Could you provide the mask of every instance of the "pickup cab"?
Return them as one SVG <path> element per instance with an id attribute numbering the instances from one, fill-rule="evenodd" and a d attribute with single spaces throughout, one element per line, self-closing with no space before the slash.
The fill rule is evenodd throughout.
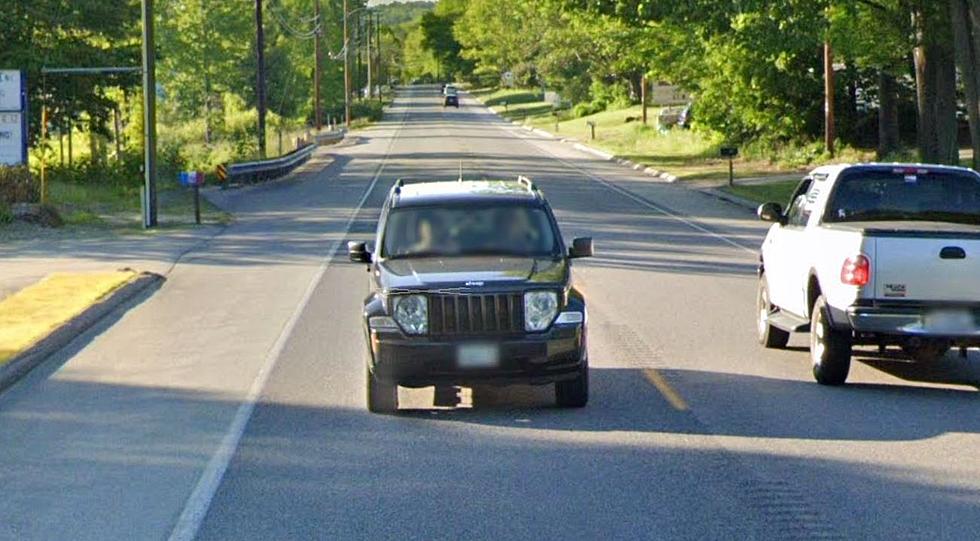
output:
<path id="1" fill-rule="evenodd" d="M 792 332 L 809 332 L 814 377 L 820 384 L 839 385 L 846 382 L 854 346 L 900 347 L 913 360 L 926 362 L 940 359 L 953 347 L 967 348 L 980 346 L 980 174 L 965 168 L 915 164 L 826 165 L 809 173 L 796 188 L 786 209 L 776 202 L 759 206 L 759 218 L 772 224 L 761 248 L 757 302 L 758 341 L 767 348 L 785 348 Z"/>

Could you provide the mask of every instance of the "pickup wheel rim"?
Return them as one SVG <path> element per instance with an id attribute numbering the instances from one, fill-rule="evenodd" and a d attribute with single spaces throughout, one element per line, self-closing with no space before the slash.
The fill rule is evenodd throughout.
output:
<path id="1" fill-rule="evenodd" d="M 758 311 L 759 309 L 758 318 L 758 333 L 760 337 L 764 337 L 768 327 L 768 319 L 770 307 L 766 288 L 761 286 L 759 294 Z"/>
<path id="2" fill-rule="evenodd" d="M 826 330 L 822 311 L 817 311 L 813 324 L 813 330 L 811 334 L 811 349 L 813 364 L 818 365 L 822 364 L 826 348 Z"/>

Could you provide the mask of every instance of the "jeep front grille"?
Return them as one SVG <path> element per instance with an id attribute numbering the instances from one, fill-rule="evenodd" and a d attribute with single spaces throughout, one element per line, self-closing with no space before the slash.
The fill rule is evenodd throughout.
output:
<path id="1" fill-rule="evenodd" d="M 429 319 L 430 335 L 478 335 L 520 333 L 524 332 L 524 318 L 523 295 L 516 293 L 504 294 L 439 294 L 429 296 Z"/>

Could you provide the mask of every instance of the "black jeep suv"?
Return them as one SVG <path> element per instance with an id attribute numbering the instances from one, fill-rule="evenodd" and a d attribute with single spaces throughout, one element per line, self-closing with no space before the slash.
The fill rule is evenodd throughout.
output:
<path id="1" fill-rule="evenodd" d="M 584 407 L 588 399 L 587 311 L 583 295 L 571 285 L 571 259 L 592 256 L 592 239 L 580 238 L 566 249 L 549 203 L 531 181 L 522 177 L 518 181 L 396 182 L 382 210 L 375 243 L 350 242 L 348 246 L 350 260 L 370 264 L 371 292 L 364 304 L 363 319 L 366 342 L 368 408 L 375 413 L 396 411 L 398 386 L 414 387 L 495 384 L 554 384 L 557 403 L 563 407 Z"/>

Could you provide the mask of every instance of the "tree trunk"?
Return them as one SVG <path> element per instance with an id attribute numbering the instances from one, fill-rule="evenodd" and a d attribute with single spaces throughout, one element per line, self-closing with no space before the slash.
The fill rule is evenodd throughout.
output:
<path id="1" fill-rule="evenodd" d="M 878 120 L 878 158 L 882 160 L 887 156 L 899 150 L 900 146 L 899 101 L 898 86 L 894 76 L 881 68 L 878 72 L 879 113 Z"/>
<path id="2" fill-rule="evenodd" d="M 956 123 L 956 83 L 955 56 L 952 41 L 949 9 L 937 9 L 931 4 L 921 3 L 913 14 L 915 26 L 916 44 L 914 51 L 918 114 L 918 144 L 922 162 L 950 164 L 958 162 L 957 128 Z"/>
<path id="3" fill-rule="evenodd" d="M 972 167 L 980 172 L 980 0 L 951 0 L 951 8 L 957 60 L 963 81 L 973 154 Z"/>

